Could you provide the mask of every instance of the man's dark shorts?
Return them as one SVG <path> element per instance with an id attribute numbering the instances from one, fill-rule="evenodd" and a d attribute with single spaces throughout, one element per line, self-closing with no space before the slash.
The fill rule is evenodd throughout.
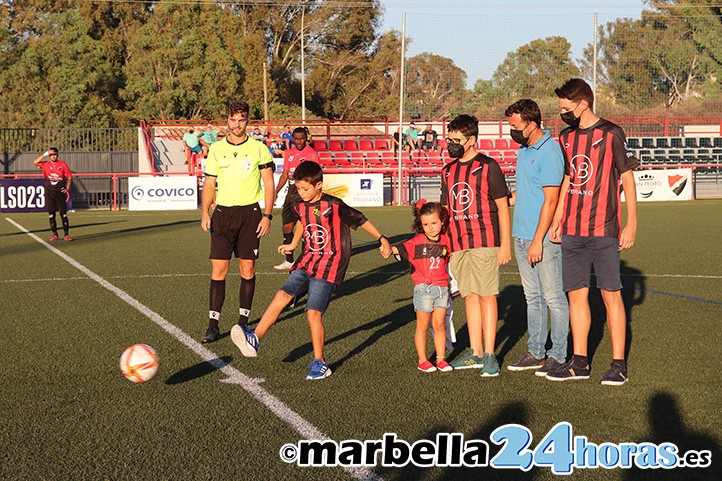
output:
<path id="1" fill-rule="evenodd" d="M 233 252 L 237 258 L 254 260 L 258 259 L 260 240 L 257 236 L 256 230 L 262 218 L 262 213 L 258 203 L 246 206 L 217 206 L 211 218 L 211 244 L 210 259 L 225 260 L 230 260 Z"/>
<path id="2" fill-rule="evenodd" d="M 587 237 L 562 235 L 562 244 L 563 286 L 565 292 L 590 287 L 592 266 L 593 266 L 596 278 L 596 284 L 598 288 L 607 291 L 617 291 L 621 289 L 619 242 L 617 238 L 609 237 Z"/>
<path id="3" fill-rule="evenodd" d="M 66 200 L 67 198 L 66 193 L 64 193 L 59 190 L 52 190 L 46 188 L 46 205 L 48 213 L 53 213 L 59 211 L 61 215 L 66 213 Z"/>

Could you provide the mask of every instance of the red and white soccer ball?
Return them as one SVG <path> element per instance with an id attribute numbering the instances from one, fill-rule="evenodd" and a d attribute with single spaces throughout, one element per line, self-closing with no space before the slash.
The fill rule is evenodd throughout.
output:
<path id="1" fill-rule="evenodd" d="M 145 344 L 136 344 L 127 348 L 122 354 L 120 358 L 120 369 L 123 375 L 129 380 L 136 383 L 141 383 L 149 380 L 153 378 L 157 372 L 159 367 L 159 357 L 155 350 L 151 347 Z"/>

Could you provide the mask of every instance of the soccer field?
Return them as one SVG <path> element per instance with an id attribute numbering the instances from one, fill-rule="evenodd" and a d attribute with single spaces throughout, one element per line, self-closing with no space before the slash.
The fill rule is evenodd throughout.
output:
<path id="1" fill-rule="evenodd" d="M 345 282 L 337 291 L 325 316 L 328 361 L 335 374 L 315 383 L 304 379 L 313 352 L 302 304 L 285 312 L 266 338 L 257 359 L 243 358 L 226 333 L 237 319 L 239 274 L 229 275 L 221 326 L 223 339 L 207 346 L 198 343 L 208 323 L 209 239 L 199 226 L 199 212 L 151 213 L 93 211 L 70 213 L 72 243 L 45 243 L 50 234 L 45 214 L 3 214 L 0 229 L 2 338 L 0 342 L 2 373 L 0 384 L 0 479 L 107 480 L 203 479 L 224 480 L 329 480 L 362 479 L 406 480 L 559 479 L 548 467 L 500 470 L 489 467 L 386 467 L 379 465 L 362 468 L 302 467 L 281 461 L 280 447 L 319 436 L 335 440 L 379 440 L 388 432 L 411 444 L 445 433 L 462 433 L 465 440 L 486 440 L 492 458 L 501 448 L 489 439 L 495 428 L 513 423 L 527 427 L 532 434 L 531 449 L 559 422 L 570 422 L 574 436 L 585 436 L 590 443 L 675 443 L 682 452 L 710 450 L 713 464 L 706 468 L 646 469 L 575 469 L 569 480 L 722 480 L 722 374 L 718 371 L 722 341 L 722 200 L 677 203 L 640 203 L 639 228 L 635 248 L 622 253 L 623 293 L 629 321 L 629 382 L 621 387 L 601 386 L 598 381 L 609 365 L 611 349 L 599 292 L 592 291 L 591 379 L 556 384 L 527 372 L 510 372 L 505 368 L 526 350 L 526 306 L 515 261 L 501 269 L 497 353 L 503 370 L 498 378 L 481 378 L 476 370 L 427 374 L 416 370 L 411 279 L 399 263 L 381 258 L 376 245 L 363 230 L 353 231 L 354 252 Z M 281 237 L 278 220 L 263 241 L 251 320 L 255 324 L 287 275 L 273 270 Z M 162 363 L 156 377 L 143 385 L 127 382 L 118 371 L 118 357 L 127 346 L 141 342 L 155 347 Z M 362 208 L 367 216 L 394 244 L 409 237 L 410 208 Z M 468 346 L 463 301 L 455 300 L 455 319 L 458 341 L 451 359 Z"/>

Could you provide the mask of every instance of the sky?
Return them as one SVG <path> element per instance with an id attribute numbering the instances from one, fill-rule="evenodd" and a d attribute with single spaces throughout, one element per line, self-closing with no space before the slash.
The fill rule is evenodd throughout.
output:
<path id="1" fill-rule="evenodd" d="M 428 52 L 450 58 L 467 73 L 467 87 L 472 88 L 477 79 L 490 79 L 495 69 L 506 57 L 508 53 L 533 40 L 557 35 L 566 37 L 572 46 L 572 59 L 582 59 L 584 47 L 593 43 L 594 13 L 598 13 L 598 26 L 603 25 L 621 17 L 640 18 L 642 7 L 642 0 L 594 0 L 590 1 L 552 0 L 547 3 L 520 3 L 492 1 L 468 1 L 452 0 L 445 4 L 437 0 L 418 0 L 413 2 L 383 1 L 385 9 L 381 31 L 402 30 L 402 13 L 407 13 L 406 26 L 406 35 L 411 41 L 407 46 L 407 58 L 423 52 Z"/>

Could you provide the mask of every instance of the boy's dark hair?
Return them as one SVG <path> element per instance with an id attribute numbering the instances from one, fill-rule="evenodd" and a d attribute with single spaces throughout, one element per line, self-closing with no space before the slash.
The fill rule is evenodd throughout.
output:
<path id="1" fill-rule="evenodd" d="M 412 211 L 415 218 L 411 228 L 413 232 L 418 234 L 424 232 L 421 220 L 421 216 L 430 214 L 437 213 L 442 223 L 442 228 L 441 233 L 445 233 L 449 223 L 450 216 L 446 208 L 440 202 L 427 202 L 424 198 L 412 204 Z"/>
<path id="2" fill-rule="evenodd" d="M 48 150 L 48 152 L 53 152 L 57 154 L 59 151 L 57 147 L 50 147 Z"/>
<path id="3" fill-rule="evenodd" d="M 295 170 L 293 176 L 294 181 L 304 181 L 315 186 L 319 182 L 323 182 L 323 171 L 320 165 L 313 161 L 302 161 Z"/>
<path id="4" fill-rule="evenodd" d="M 227 110 L 228 116 L 230 117 L 238 113 L 245 113 L 247 118 L 249 114 L 249 107 L 248 103 L 241 101 L 233 101 L 228 103 Z"/>
<path id="5" fill-rule="evenodd" d="M 514 114 L 519 114 L 522 120 L 529 122 L 534 122 L 539 126 L 541 126 L 541 113 L 538 104 L 534 101 L 530 99 L 520 99 L 505 109 L 505 116 L 509 117 Z"/>
<path id="6" fill-rule="evenodd" d="M 478 122 L 477 118 L 466 114 L 461 114 L 455 118 L 448 124 L 447 131 L 456 131 L 461 133 L 465 138 L 478 137 Z"/>
<path id="7" fill-rule="evenodd" d="M 307 140 L 308 136 L 308 133 L 305 127 L 298 127 L 293 130 L 293 135 L 299 134 L 303 134 L 306 138 Z"/>
<path id="8" fill-rule="evenodd" d="M 571 78 L 560 87 L 555 89 L 555 93 L 558 98 L 572 100 L 570 101 L 579 102 L 583 100 L 587 101 L 590 110 L 593 111 L 594 99 L 594 94 L 591 88 L 587 82 L 580 78 Z"/>

